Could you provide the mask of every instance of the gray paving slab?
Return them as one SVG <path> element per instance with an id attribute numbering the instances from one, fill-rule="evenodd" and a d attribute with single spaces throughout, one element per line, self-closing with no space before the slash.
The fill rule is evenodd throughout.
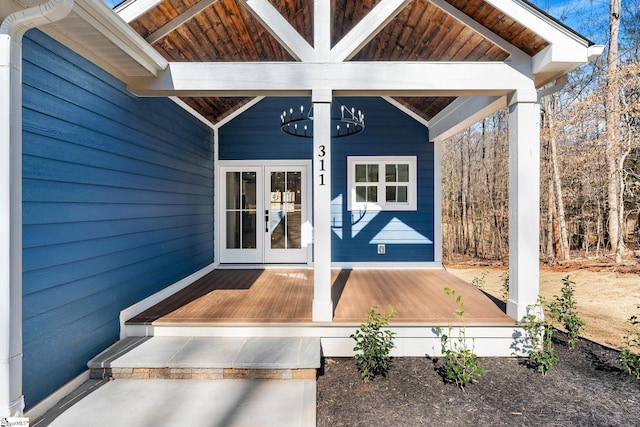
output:
<path id="1" fill-rule="evenodd" d="M 289 338 L 285 339 L 279 338 L 249 338 L 234 363 L 234 368 L 271 369 L 278 369 L 297 368 L 300 348 L 300 339 L 295 339 Z"/>
<path id="2" fill-rule="evenodd" d="M 169 362 L 169 367 L 182 368 L 226 368 L 233 367 L 233 362 L 236 359 L 247 339 L 246 338 L 226 337 L 193 337 L 175 354 Z"/>
<path id="3" fill-rule="evenodd" d="M 39 420 L 32 421 L 31 426 L 48 427 L 114 427 L 180 426 L 199 427 L 312 427 L 316 425 L 316 382 L 312 380 L 219 380 L 215 381 L 199 380 L 117 380 L 111 381 L 90 380 Z"/>
<path id="4" fill-rule="evenodd" d="M 88 363 L 89 368 L 229 368 L 256 369 L 284 369 L 319 368 L 321 358 L 319 337 L 262 337 L 254 338 L 232 337 L 150 337 L 142 338 L 130 337 L 117 343 L 97 356 Z"/>
<path id="5" fill-rule="evenodd" d="M 152 338 L 138 345 L 111 362 L 111 368 L 123 368 L 127 367 L 136 368 L 160 368 L 167 367 L 171 359 L 186 345 L 190 338 L 188 337 L 152 337 Z"/>

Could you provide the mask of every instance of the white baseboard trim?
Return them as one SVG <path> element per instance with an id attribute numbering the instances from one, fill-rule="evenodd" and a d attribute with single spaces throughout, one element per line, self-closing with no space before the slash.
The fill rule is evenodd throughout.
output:
<path id="1" fill-rule="evenodd" d="M 43 400 L 25 412 L 24 416 L 29 418 L 31 424 L 36 420 L 44 416 L 47 411 L 51 409 L 62 400 L 85 382 L 90 379 L 90 371 L 86 370 L 81 374 L 76 377 L 48 396 Z"/>
<path id="2" fill-rule="evenodd" d="M 393 269 L 444 269 L 443 264 L 439 262 L 332 262 L 332 268 L 351 269 L 376 269 L 380 270 Z"/>
<path id="3" fill-rule="evenodd" d="M 132 318 L 186 287 L 215 269 L 215 264 L 212 263 L 198 271 L 186 277 L 156 293 L 121 311 L 119 316 L 120 328 L 120 339 L 127 338 L 125 323 Z"/>

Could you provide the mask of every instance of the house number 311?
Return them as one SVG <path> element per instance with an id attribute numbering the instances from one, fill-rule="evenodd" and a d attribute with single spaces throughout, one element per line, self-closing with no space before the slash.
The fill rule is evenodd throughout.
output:
<path id="1" fill-rule="evenodd" d="M 326 148 L 323 144 L 318 147 L 318 154 L 320 167 L 319 168 L 319 181 L 320 181 L 319 185 L 324 186 L 325 184 L 324 179 L 325 165 L 325 161 L 324 157 L 326 156 Z"/>

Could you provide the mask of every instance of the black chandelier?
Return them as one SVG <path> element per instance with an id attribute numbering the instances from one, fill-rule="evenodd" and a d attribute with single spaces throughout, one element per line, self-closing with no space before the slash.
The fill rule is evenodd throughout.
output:
<path id="1" fill-rule="evenodd" d="M 363 131 L 365 126 L 364 115 L 361 110 L 356 110 L 355 107 L 349 108 L 339 102 L 331 104 L 336 107 L 339 103 L 339 111 L 332 107 L 331 128 L 331 138 L 339 138 L 354 135 Z M 291 108 L 287 111 L 283 111 L 280 116 L 281 130 L 287 134 L 298 137 L 309 138 L 313 138 L 313 106 L 312 104 L 306 112 L 303 104 L 297 109 Z"/>

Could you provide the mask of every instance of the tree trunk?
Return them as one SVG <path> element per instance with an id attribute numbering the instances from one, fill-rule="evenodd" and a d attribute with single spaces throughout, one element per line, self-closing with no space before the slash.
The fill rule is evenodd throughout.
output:
<path id="1" fill-rule="evenodd" d="M 621 175 L 619 167 L 620 139 L 620 112 L 618 70 L 619 66 L 618 53 L 618 38 L 620 19 L 620 0 L 610 0 L 609 33 L 609 48 L 607 58 L 607 80 L 605 100 L 605 119 L 606 123 L 605 146 L 605 154 L 607 166 L 608 220 L 608 229 L 610 248 L 611 252 L 615 253 L 617 263 L 621 263 L 623 241 L 620 231 L 620 199 L 622 195 L 620 185 Z"/>
<path id="2" fill-rule="evenodd" d="M 558 165 L 554 123 L 554 117 L 556 113 L 556 99 L 551 99 L 553 95 L 544 98 L 547 126 L 549 130 L 549 134 L 548 138 L 552 177 L 554 186 L 555 204 L 557 215 L 557 225 L 560 233 L 559 240 L 560 258 L 565 261 L 570 259 L 570 254 L 565 216 L 562 186 Z"/>

